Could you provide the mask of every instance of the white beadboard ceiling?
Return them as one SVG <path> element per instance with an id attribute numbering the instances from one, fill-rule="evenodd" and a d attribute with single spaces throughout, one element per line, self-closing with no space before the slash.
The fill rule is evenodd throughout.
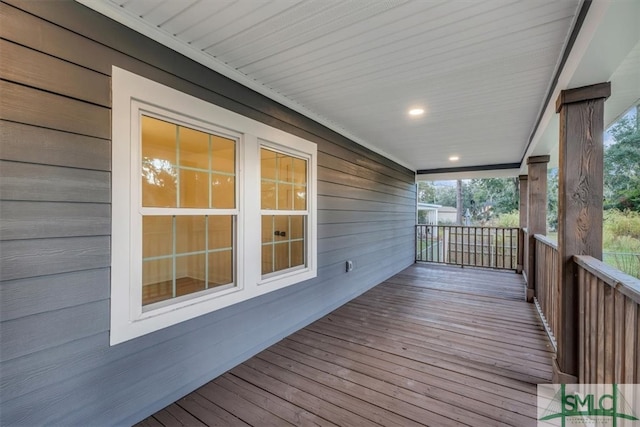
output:
<path id="1" fill-rule="evenodd" d="M 524 155 L 581 4 L 581 0 L 486 0 L 480 1 L 388 0 L 81 0 L 85 4 L 318 121 L 414 170 L 519 163 Z M 406 112 L 412 107 L 425 108 L 424 117 L 410 118 Z M 447 159 L 457 154 L 461 159 L 454 164 Z"/>

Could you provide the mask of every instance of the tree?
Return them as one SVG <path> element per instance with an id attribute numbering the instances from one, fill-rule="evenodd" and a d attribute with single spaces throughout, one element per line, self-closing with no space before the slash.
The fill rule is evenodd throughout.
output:
<path id="1" fill-rule="evenodd" d="M 633 120 L 629 115 L 624 117 L 611 127 L 609 131 L 615 143 L 605 149 L 604 162 L 605 209 L 614 208 L 622 210 L 628 209 L 640 212 L 640 129 L 637 117 Z"/>
<path id="2" fill-rule="evenodd" d="M 517 178 L 487 178 L 485 179 L 475 179 L 471 181 L 470 185 L 472 193 L 472 199 L 471 204 L 473 209 L 472 213 L 475 219 L 487 221 L 493 216 L 510 213 L 518 209 L 519 203 L 518 183 Z"/>
<path id="3" fill-rule="evenodd" d="M 419 182 L 418 187 L 418 201 L 424 203 L 432 203 L 445 206 L 457 207 L 457 220 L 460 224 L 464 222 L 464 217 L 468 211 L 473 222 L 483 224 L 497 216 L 511 213 L 518 210 L 519 201 L 518 184 L 517 178 L 489 178 L 487 179 L 457 180 L 454 186 L 450 183 L 436 184 L 429 182 Z"/>
<path id="4" fill-rule="evenodd" d="M 455 188 L 448 185 L 435 185 L 431 182 L 422 181 L 418 183 L 418 201 L 422 203 L 431 203 L 446 206 L 455 206 L 456 198 Z"/>
<path id="5" fill-rule="evenodd" d="M 442 186 L 444 187 L 439 187 L 436 193 L 436 199 L 435 203 L 444 206 L 452 206 L 450 207 L 456 206 L 456 187 L 448 186 Z"/>
<path id="6" fill-rule="evenodd" d="M 456 224 L 463 224 L 463 200 L 462 196 L 463 192 L 462 187 L 462 180 L 457 180 L 456 185 Z"/>
<path id="7" fill-rule="evenodd" d="M 418 181 L 418 201 L 421 203 L 434 203 L 436 196 L 436 188 L 431 182 L 423 181 Z"/>

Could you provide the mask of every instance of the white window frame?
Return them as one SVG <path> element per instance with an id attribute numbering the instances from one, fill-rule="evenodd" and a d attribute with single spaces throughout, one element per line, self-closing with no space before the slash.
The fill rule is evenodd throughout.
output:
<path id="1" fill-rule="evenodd" d="M 300 273 L 308 268 L 309 261 L 309 255 L 316 244 L 312 245 L 311 239 L 308 235 L 311 227 L 306 226 L 305 243 L 305 266 L 297 266 L 283 270 L 262 275 L 258 281 L 258 285 L 273 285 L 273 283 L 283 283 L 292 284 Z M 311 165 L 312 160 L 312 156 L 308 153 L 293 146 L 284 146 L 280 144 L 260 139 L 258 139 L 259 144 L 258 149 L 264 148 L 303 159 L 307 161 L 307 165 Z M 311 214 L 310 204 L 307 200 L 307 209 L 303 211 L 299 210 L 264 210 L 260 205 L 260 217 L 265 214 L 268 215 L 305 215 L 309 223 Z M 262 241 L 260 241 L 260 260 L 262 260 Z M 262 222 L 260 218 L 260 227 L 259 233 L 262 237 Z M 293 281 L 288 279 L 293 277 Z M 307 187 L 309 186 L 309 182 L 307 182 Z M 262 179 L 259 173 L 260 180 Z"/>
<path id="2" fill-rule="evenodd" d="M 112 70 L 112 190 L 111 313 L 110 344 L 114 345 L 193 318 L 317 276 L 317 148 L 316 144 L 114 66 Z M 236 139 L 236 208 L 226 210 L 216 209 L 216 213 L 235 216 L 234 261 L 234 285 L 169 300 L 142 308 L 142 286 L 142 214 L 147 208 L 141 208 L 140 177 L 141 152 L 140 137 L 140 116 L 145 112 L 152 116 L 189 127 Z M 262 279 L 261 268 L 260 149 L 262 145 L 307 158 L 307 191 L 308 217 L 305 267 L 287 270 Z M 204 215 L 205 210 L 181 208 L 195 215 Z"/>

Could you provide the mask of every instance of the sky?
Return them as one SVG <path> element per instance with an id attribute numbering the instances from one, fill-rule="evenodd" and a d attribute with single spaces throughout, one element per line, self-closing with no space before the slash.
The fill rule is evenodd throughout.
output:
<path id="1" fill-rule="evenodd" d="M 605 132 L 604 137 L 604 143 L 605 147 L 610 145 L 614 143 L 616 141 L 614 141 L 612 136 L 609 131 L 619 120 L 618 118 Z M 627 117 L 631 119 L 635 119 L 637 113 L 637 109 L 636 106 L 633 106 L 624 114 L 619 118 L 626 117 Z"/>

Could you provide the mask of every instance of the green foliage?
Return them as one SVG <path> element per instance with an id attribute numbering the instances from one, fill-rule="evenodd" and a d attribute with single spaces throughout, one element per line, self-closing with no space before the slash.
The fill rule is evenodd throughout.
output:
<path id="1" fill-rule="evenodd" d="M 604 212 L 604 219 L 603 230 L 605 238 L 611 242 L 617 239 L 626 238 L 632 239 L 637 241 L 640 246 L 640 212 L 631 211 L 629 210 L 623 211 L 612 209 Z M 605 248 L 610 248 L 611 246 L 606 244 L 605 240 Z"/>
<path id="2" fill-rule="evenodd" d="M 517 210 L 519 205 L 518 184 L 517 178 L 488 178 L 486 179 L 475 179 L 471 180 L 470 186 L 473 190 L 473 199 L 476 215 L 482 212 L 481 206 L 487 207 L 490 206 L 494 215 L 499 215 Z"/>
<path id="3" fill-rule="evenodd" d="M 418 224 L 426 224 L 427 222 L 427 212 L 423 210 L 419 210 L 418 213 Z"/>
<path id="4" fill-rule="evenodd" d="M 547 225 L 548 231 L 555 232 L 557 231 L 558 223 L 558 168 L 553 168 L 548 170 L 547 179 Z"/>
<path id="5" fill-rule="evenodd" d="M 440 187 L 437 192 L 437 196 L 434 203 L 444 206 L 456 207 L 456 187 Z M 463 195 L 464 193 L 464 182 L 463 184 Z"/>
<path id="6" fill-rule="evenodd" d="M 437 204 L 443 206 L 457 207 L 456 204 L 456 185 L 436 185 L 432 182 L 418 182 L 418 198 L 419 202 Z M 463 207 L 466 209 L 471 203 L 472 196 L 469 190 L 469 184 L 467 180 L 462 182 L 463 196 Z"/>
<path id="7" fill-rule="evenodd" d="M 499 227 L 504 227 L 515 228 L 519 227 L 519 210 L 515 210 L 508 213 L 503 213 L 498 216 L 493 222 L 492 220 L 492 225 Z"/>
<path id="8" fill-rule="evenodd" d="M 418 202 L 423 203 L 434 203 L 436 196 L 436 188 L 433 183 L 424 181 L 420 181 L 418 184 L 417 194 L 418 198 Z"/>
<path id="9" fill-rule="evenodd" d="M 608 130 L 616 142 L 605 149 L 604 160 L 605 208 L 615 208 L 621 210 L 628 209 L 640 211 L 640 126 L 638 126 L 638 119 L 625 116 Z"/>
<path id="10" fill-rule="evenodd" d="M 640 212 L 628 211 L 630 210 L 622 211 L 614 209 L 604 212 L 603 231 L 604 261 L 613 266 L 626 273 L 640 278 Z"/>
<path id="11" fill-rule="evenodd" d="M 482 224 L 501 215 L 510 213 L 518 209 L 519 199 L 517 178 L 491 178 L 485 179 L 462 180 L 462 209 L 463 215 L 469 210 L 473 223 Z M 418 187 L 418 198 L 420 202 L 438 204 L 444 206 L 457 207 L 456 200 L 456 186 L 437 185 L 429 182 L 419 182 Z"/>

